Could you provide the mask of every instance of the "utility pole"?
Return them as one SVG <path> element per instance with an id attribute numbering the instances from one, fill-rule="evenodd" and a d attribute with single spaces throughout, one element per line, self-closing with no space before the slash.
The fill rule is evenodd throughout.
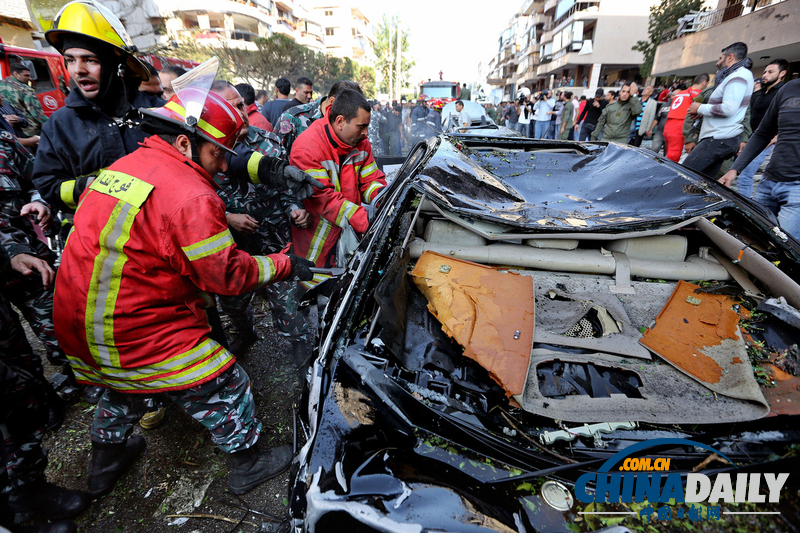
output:
<path id="1" fill-rule="evenodd" d="M 393 86 L 393 63 L 394 57 L 392 51 L 392 26 L 391 19 L 387 25 L 388 36 L 389 52 L 389 62 L 388 77 L 389 75 L 388 84 L 388 98 L 390 102 L 392 100 Z"/>
<path id="2" fill-rule="evenodd" d="M 397 44 L 396 48 L 397 52 L 396 67 L 396 97 L 399 101 L 401 97 L 401 54 L 402 50 L 401 43 L 402 30 L 401 30 L 399 17 L 398 15 L 396 33 L 397 31 Z"/>

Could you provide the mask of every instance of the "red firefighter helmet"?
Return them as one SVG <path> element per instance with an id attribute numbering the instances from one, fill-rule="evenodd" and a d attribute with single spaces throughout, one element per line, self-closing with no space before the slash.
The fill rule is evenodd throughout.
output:
<path id="1" fill-rule="evenodd" d="M 444 104 L 442 100 L 441 99 L 437 99 L 430 102 L 430 108 L 431 106 L 434 110 L 441 111 L 444 106 Z"/>
<path id="2" fill-rule="evenodd" d="M 188 133 L 194 133 L 231 153 L 234 145 L 244 124 L 240 114 L 234 107 L 221 96 L 213 92 L 209 92 L 193 87 L 187 87 L 180 92 L 181 99 L 177 93 L 162 107 L 157 108 L 139 109 L 146 121 L 154 118 L 176 127 L 177 131 L 184 130 Z M 186 107 L 193 103 L 202 103 L 202 111 L 196 120 L 191 116 L 187 117 Z"/>

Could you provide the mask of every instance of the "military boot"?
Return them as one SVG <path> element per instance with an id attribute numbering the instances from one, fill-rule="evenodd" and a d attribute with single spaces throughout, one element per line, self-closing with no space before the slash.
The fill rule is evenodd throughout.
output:
<path id="1" fill-rule="evenodd" d="M 92 441 L 92 456 L 90 464 L 88 484 L 89 494 L 93 499 L 106 495 L 112 491 L 116 483 L 125 471 L 146 448 L 146 443 L 143 437 L 136 435 L 132 435 L 123 443 L 99 443 Z"/>
<path id="2" fill-rule="evenodd" d="M 229 351 L 238 357 L 244 356 L 249 347 L 259 340 L 259 337 L 254 328 L 250 325 L 249 329 L 240 329 L 238 335 L 229 344 Z"/>
<path id="3" fill-rule="evenodd" d="M 79 491 L 67 489 L 48 483 L 43 479 L 16 489 L 10 494 L 8 504 L 16 514 L 16 522 L 23 522 L 29 520 L 34 514 L 48 519 L 59 520 L 74 517 L 87 508 L 90 503 L 90 499 L 86 493 Z"/>
<path id="4" fill-rule="evenodd" d="M 292 459 L 291 447 L 287 445 L 266 451 L 260 451 L 258 444 L 250 448 L 232 453 L 228 455 L 229 471 L 228 477 L 230 490 L 235 494 L 245 494 L 260 484 L 274 477 L 287 469 L 291 463 Z"/>

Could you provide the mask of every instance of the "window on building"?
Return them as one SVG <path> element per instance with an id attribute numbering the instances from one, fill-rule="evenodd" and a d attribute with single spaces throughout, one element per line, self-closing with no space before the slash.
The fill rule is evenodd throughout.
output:
<path id="1" fill-rule="evenodd" d="M 325 35 L 328 36 L 334 36 L 334 28 L 330 28 L 330 27 L 325 29 Z"/>
<path id="2" fill-rule="evenodd" d="M 351 28 L 352 30 L 352 35 L 355 36 L 357 35 L 356 29 L 355 28 Z"/>
<path id="3" fill-rule="evenodd" d="M 325 10 L 324 13 L 325 16 L 333 16 L 333 11 L 331 10 Z"/>

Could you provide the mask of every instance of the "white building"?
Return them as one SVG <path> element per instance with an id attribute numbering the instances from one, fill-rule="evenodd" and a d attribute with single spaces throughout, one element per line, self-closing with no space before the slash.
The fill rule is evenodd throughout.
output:
<path id="1" fill-rule="evenodd" d="M 336 57 L 350 58 L 362 65 L 374 66 L 376 59 L 374 48 L 376 39 L 374 27 L 369 20 L 361 11 L 355 2 L 350 2 L 346 0 L 310 0 L 307 7 L 316 14 L 325 32 L 325 46 L 326 52 Z"/>

